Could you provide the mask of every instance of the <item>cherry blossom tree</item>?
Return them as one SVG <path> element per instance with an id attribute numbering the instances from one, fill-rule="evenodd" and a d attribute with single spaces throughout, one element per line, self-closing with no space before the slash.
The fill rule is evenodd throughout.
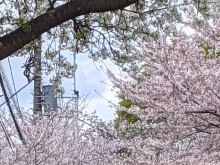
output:
<path id="1" fill-rule="evenodd" d="M 28 112 L 22 111 L 23 120 L 19 122 L 21 131 L 25 140 L 23 144 L 21 142 L 18 137 L 16 129 L 13 126 L 13 121 L 5 113 L 1 113 L 1 124 L 4 123 L 7 127 L 1 127 L 0 134 L 1 143 L 0 147 L 0 151 L 1 164 L 10 165 L 16 165 L 49 164 L 60 164 L 64 165 L 75 164 L 83 164 L 87 165 L 91 164 L 120 164 L 121 160 L 117 158 L 118 156 L 117 152 L 122 146 L 117 139 L 110 132 L 106 132 L 106 136 L 99 136 L 99 134 L 105 134 L 104 129 L 101 127 L 104 123 L 97 120 L 97 117 L 94 113 L 89 115 L 85 113 L 79 112 L 77 116 L 73 113 L 69 113 L 65 110 L 59 110 L 49 116 L 42 116 L 33 120 L 33 117 Z"/>
<path id="2" fill-rule="evenodd" d="M 197 29 L 195 33 L 191 35 L 186 35 L 179 29 L 174 37 L 161 37 L 153 42 L 141 44 L 143 62 L 136 67 L 136 70 L 130 71 L 124 75 L 128 78 L 120 79 L 116 77 L 109 70 L 108 74 L 114 84 L 115 89 L 119 89 L 119 93 L 132 103 L 129 107 L 120 107 L 119 109 L 131 114 L 138 116 L 141 120 L 148 123 L 151 128 L 156 132 L 156 136 L 143 139 L 138 137 L 134 138 L 134 142 L 126 141 L 126 145 L 131 146 L 131 150 L 141 155 L 136 160 L 143 163 L 150 162 L 155 162 L 155 164 L 217 164 L 219 161 L 219 139 L 220 115 L 219 110 L 220 104 L 219 87 L 220 75 L 220 46 L 219 37 L 220 31 L 219 27 L 220 23 L 219 19 L 212 22 L 204 22 L 204 27 Z M 158 118 L 162 119 L 158 123 Z"/>
<path id="3" fill-rule="evenodd" d="M 191 4 L 181 4 L 171 12 L 169 1 L 164 4 L 156 1 L 149 5 L 146 0 L 141 3 L 134 4 L 136 0 L 131 1 L 121 0 L 119 4 L 107 3 L 100 1 L 95 5 L 96 1 L 89 3 L 77 0 L 60 4 L 56 3 L 55 9 L 45 7 L 37 8 L 38 3 L 32 3 L 12 1 L 3 1 L 5 6 L 9 5 L 12 9 L 1 12 L 1 24 L 5 25 L 1 27 L 0 50 L 0 59 L 6 58 L 19 49 L 16 55 L 22 55 L 35 49 L 35 42 L 31 42 L 42 34 L 47 31 L 47 39 L 58 40 L 60 50 L 81 51 L 85 50 L 89 52 L 92 58 L 96 59 L 109 57 L 117 62 L 126 73 L 127 79 L 119 79 L 109 71 L 108 74 L 114 84 L 115 88 L 131 105 L 119 108 L 127 115 L 133 115 L 137 117 L 129 124 L 136 124 L 149 131 L 141 135 L 138 131 L 128 138 L 122 135 L 127 129 L 127 122 L 123 121 L 119 124 L 116 132 L 112 123 L 107 124 L 98 120 L 96 116 L 83 113 L 76 117 L 66 114 L 65 107 L 47 117 L 43 116 L 34 120 L 30 114 L 23 112 L 23 119 L 19 121 L 19 126 L 24 138 L 22 143 L 19 138 L 11 120 L 5 113 L 1 112 L 1 123 L 5 123 L 6 127 L 2 126 L 0 132 L 1 143 L 0 150 L 0 156 L 2 164 L 104 164 L 199 164 L 217 164 L 219 160 L 219 116 L 219 81 L 220 77 L 219 60 L 220 50 L 219 33 L 220 19 L 215 15 L 218 8 L 218 3 L 209 3 L 207 7 L 201 0 L 196 3 L 197 9 Z M 174 26 L 193 25 L 197 33 L 190 35 L 186 35 Z M 49 47 L 45 54 L 46 58 L 54 60 L 58 56 L 57 52 Z M 138 55 L 135 43 L 139 43 L 142 52 Z M 78 45 L 74 47 L 72 38 L 77 39 Z M 12 15 L 14 10 L 18 11 L 19 17 Z M 22 10 L 18 10 L 20 5 L 24 5 Z M 157 15 L 151 18 L 155 11 Z M 161 9 L 167 11 L 160 13 Z M 42 6 L 47 3 L 42 1 Z M 132 4 L 130 8 L 124 8 Z M 56 29 L 50 29 L 59 25 Z M 56 61 L 63 59 L 59 57 Z M 134 63 L 141 60 L 141 63 Z M 211 19 L 208 14 L 212 14 Z"/>
<path id="4" fill-rule="evenodd" d="M 62 93 L 62 78 L 71 78 L 78 66 L 73 64 L 64 56 L 67 54 L 87 53 L 93 61 L 103 61 L 107 59 L 111 60 L 117 65 L 121 67 L 133 67 L 133 63 L 142 60 L 136 52 L 137 42 L 150 42 L 158 38 L 160 34 L 159 31 L 163 30 L 164 34 L 171 36 L 172 32 L 171 24 L 181 25 L 186 24 L 192 26 L 202 25 L 203 20 L 209 20 L 216 19 L 219 6 L 218 1 L 195 1 L 191 0 L 179 1 L 172 0 L 166 1 L 154 0 L 150 1 L 144 0 L 121 0 L 119 1 L 109 0 L 107 4 L 105 0 L 101 0 L 89 2 L 85 0 L 64 1 L 56 0 L 44 0 L 38 1 L 34 0 L 28 1 L 24 0 L 2 0 L 0 3 L 2 9 L 0 12 L 0 61 L 10 56 L 30 56 L 25 63 L 25 75 L 29 81 L 31 76 L 29 71 L 34 65 L 35 69 L 34 74 L 38 76 L 42 74 L 46 75 L 53 74 L 51 81 L 54 85 L 56 89 Z M 184 20 L 188 14 L 192 18 L 191 22 Z M 35 58 L 36 54 L 41 55 L 42 58 Z"/>
<path id="5" fill-rule="evenodd" d="M 1 60 L 11 55 L 22 55 L 36 48 L 35 43 L 43 33 L 45 35 L 41 42 L 48 40 L 58 40 L 59 49 L 64 50 L 83 52 L 87 51 L 95 59 L 101 57 L 106 58 L 106 56 L 119 61 L 120 58 L 124 59 L 127 53 L 130 58 L 136 54 L 130 50 L 135 46 L 133 41 L 146 41 L 152 38 L 156 38 L 158 29 L 164 29 L 164 33 L 170 34 L 170 22 L 180 23 L 184 23 L 185 11 L 189 12 L 193 18 L 193 23 L 197 23 L 202 19 L 206 19 L 215 18 L 219 5 L 217 1 L 198 1 L 198 3 L 191 0 L 183 1 L 162 1 L 154 0 L 150 2 L 145 0 L 122 0 L 117 2 L 113 0 L 109 0 L 107 4 L 105 0 L 88 2 L 85 0 L 66 1 L 50 0 L 35 1 L 3 0 L 0 2 L 2 9 L 0 13 L 0 50 L 1 54 L 0 59 Z M 51 58 L 57 57 L 57 52 L 51 48 L 51 44 L 49 42 L 47 55 Z M 74 48 L 73 38 L 77 39 L 78 46 Z M 146 26 L 146 22 L 151 22 L 151 26 Z M 118 50 L 126 50 L 125 54 Z"/>

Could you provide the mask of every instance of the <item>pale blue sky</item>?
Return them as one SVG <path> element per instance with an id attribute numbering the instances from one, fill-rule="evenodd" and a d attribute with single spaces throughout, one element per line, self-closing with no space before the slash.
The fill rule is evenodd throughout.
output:
<path id="1" fill-rule="evenodd" d="M 115 93 L 111 92 L 111 87 L 101 82 L 102 81 L 107 82 L 105 83 L 110 84 L 108 78 L 102 71 L 98 71 L 95 66 L 92 60 L 88 56 L 83 54 L 78 54 L 76 62 L 78 66 L 76 73 L 76 86 L 79 91 L 81 95 L 90 93 L 88 97 L 88 101 L 90 101 L 88 105 L 85 110 L 86 111 L 91 112 L 97 110 L 98 115 L 101 119 L 106 120 L 111 120 L 115 118 L 115 110 L 109 107 L 107 101 L 96 94 L 95 90 L 104 97 L 116 103 L 117 103 L 117 98 L 115 97 Z M 16 57 L 10 58 L 12 69 L 17 90 L 24 86 L 27 82 L 26 78 L 23 74 L 24 68 L 21 67 L 25 61 L 28 56 L 24 57 Z M 18 94 L 18 98 L 20 106 L 26 109 L 32 108 L 33 104 L 33 98 L 31 94 L 33 91 L 33 82 Z M 73 81 L 71 78 L 70 80 L 64 79 L 63 81 L 63 85 L 65 88 L 65 95 L 69 97 L 72 93 L 73 87 Z M 8 61 L 6 58 L 2 62 L 12 89 L 13 89 L 12 79 L 11 76 Z M 107 60 L 106 64 L 114 73 L 118 73 L 118 68 L 108 61 Z M 48 78 L 44 78 L 43 83 L 45 86 L 49 84 Z M 0 105 L 4 101 L 3 97 L 0 97 Z"/>

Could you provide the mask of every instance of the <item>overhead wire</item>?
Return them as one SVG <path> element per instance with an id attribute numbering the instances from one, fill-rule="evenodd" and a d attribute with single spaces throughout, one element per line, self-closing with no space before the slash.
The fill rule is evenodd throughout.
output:
<path id="1" fill-rule="evenodd" d="M 16 92 L 8 98 L 9 100 L 16 95 L 22 90 L 26 87 L 35 79 L 37 78 L 35 77 L 33 77 L 30 81 Z M 8 101 L 3 102 L 1 105 L 0 103 L 0 107 L 6 103 Z"/>
<path id="2" fill-rule="evenodd" d="M 4 132 L 8 143 L 14 155 L 13 145 L 12 147 L 13 142 L 10 136 L 9 135 L 9 134 L 6 128 L 1 116 L 0 117 L 0 123 L 2 127 L 3 131 Z"/>
<path id="3" fill-rule="evenodd" d="M 11 107 L 8 96 L 7 97 L 7 93 L 4 86 L 3 81 L 1 74 L 0 75 L 0 84 L 2 88 L 3 93 L 5 97 L 5 99 L 7 103 L 9 110 L 10 113 L 14 123 L 20 139 L 23 144 L 24 144 L 24 139 L 20 129 L 18 123 Z"/>
<path id="4" fill-rule="evenodd" d="M 14 90 L 16 93 L 16 88 L 14 79 L 11 65 L 9 57 L 8 56 L 8 61 L 10 69 L 10 71 L 12 79 Z M 18 99 L 17 94 L 15 95 L 18 106 L 19 107 L 17 107 L 20 114 L 21 114 L 20 107 Z"/>
<path id="5" fill-rule="evenodd" d="M 20 112 L 19 113 L 21 113 L 20 111 L 20 107 L 19 104 L 17 94 L 29 84 L 30 84 L 31 81 L 20 89 L 20 90 L 16 92 L 16 90 L 14 78 L 11 65 L 9 58 L 8 57 L 9 68 L 10 66 L 10 71 L 12 79 L 15 92 L 14 94 L 10 96 L 11 97 L 5 96 L 8 94 L 4 93 L 6 100 L 6 101 L 1 104 L 0 107 L 6 103 L 7 101 L 8 103 L 9 109 L 11 109 L 9 102 L 9 100 L 15 96 L 16 96 L 16 99 L 18 106 L 17 108 L 19 108 L 19 109 L 16 109 Z M 13 142 L 10 136 L 9 135 L 9 134 L 3 121 L 2 116 L 0 116 L 0 124 L 6 137 L 8 143 L 14 155 L 13 145 Z M 17 129 L 18 129 L 19 136 L 22 137 L 21 135 L 21 133 L 17 123 L 15 122 L 17 121 L 14 121 Z M 11 113 L 12 110 L 9 111 L 14 119 L 13 115 L 14 115 L 12 111 Z M 2 83 L 1 81 L 1 85 L 3 85 Z M 21 138 L 21 139 L 22 140 L 24 138 Z M 3 88 L 5 87 L 3 86 L 2 86 Z M 5 91 L 5 89 L 2 90 Z"/>

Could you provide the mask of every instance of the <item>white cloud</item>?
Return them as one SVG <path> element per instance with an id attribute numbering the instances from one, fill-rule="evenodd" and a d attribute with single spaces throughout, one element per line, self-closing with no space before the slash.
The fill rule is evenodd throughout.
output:
<path id="1" fill-rule="evenodd" d="M 112 87 L 112 85 L 108 77 L 101 69 L 97 70 L 91 58 L 87 60 L 79 61 L 79 70 L 82 66 L 82 70 L 84 77 L 85 75 L 86 82 L 89 87 L 88 92 L 90 92 L 92 97 L 87 98 L 90 100 L 90 101 L 88 105 L 85 109 L 85 111 L 92 112 L 96 109 L 98 116 L 102 119 L 106 121 L 113 120 L 115 117 L 115 109 L 110 107 L 110 103 L 107 101 L 117 104 L 118 100 L 115 92 L 111 91 Z M 116 74 L 120 73 L 119 72 L 118 68 L 112 63 L 109 60 L 105 62 L 105 67 L 108 67 L 113 72 Z M 104 67 L 101 63 L 98 63 L 98 67 L 102 66 Z M 95 86 L 90 86 L 89 84 L 93 84 Z M 81 82 L 77 82 L 77 84 L 79 83 Z M 93 96 L 97 95 L 96 96 L 96 97 Z"/>
<path id="2" fill-rule="evenodd" d="M 111 87 L 110 87 L 106 85 L 106 89 L 103 91 L 102 92 L 98 91 L 97 90 L 98 94 L 96 95 L 100 94 L 102 96 L 98 96 L 100 97 L 90 99 L 88 106 L 84 109 L 89 112 L 93 112 L 95 109 L 99 117 L 105 121 L 107 121 L 115 119 L 115 109 L 110 107 L 109 105 L 112 103 L 117 104 L 118 100 L 116 96 L 116 93 L 111 91 Z"/>
<path id="3" fill-rule="evenodd" d="M 80 93 L 80 95 L 91 93 L 88 99 L 91 100 L 89 104 L 86 108 L 86 112 L 87 111 L 93 112 L 91 111 L 97 110 L 98 115 L 101 119 L 106 120 L 111 120 L 115 118 L 114 114 L 116 109 L 109 107 L 109 102 L 104 99 L 105 98 L 113 102 L 116 103 L 118 102 L 114 92 L 111 91 L 111 86 L 107 85 L 103 83 L 111 84 L 108 78 L 101 70 L 97 70 L 92 60 L 87 57 L 85 54 L 80 57 L 78 56 L 76 62 L 78 66 L 76 73 L 76 83 L 77 89 Z M 16 89 L 17 90 L 24 86 L 27 82 L 26 78 L 23 74 L 24 68 L 21 68 L 26 58 L 21 58 L 12 57 L 11 60 L 12 69 L 14 76 L 15 81 Z M 18 95 L 19 105 L 27 110 L 33 107 L 33 97 L 31 93 L 33 90 L 33 82 L 28 87 L 24 88 Z M 69 80 L 64 79 L 63 84 L 65 88 L 66 94 L 64 95 L 71 96 L 73 93 L 73 85 L 69 85 L 73 83 L 73 79 Z M 7 60 L 3 60 L 2 62 L 11 85 L 13 90 L 13 85 L 11 80 L 10 71 Z M 109 61 L 105 61 L 105 65 L 113 72 L 117 75 L 119 71 L 117 67 Z M 44 85 L 49 84 L 47 76 L 43 79 Z M 0 103 L 4 102 L 4 97 L 1 97 L 0 98 Z M 100 94 L 103 98 L 96 94 L 95 89 Z M 96 63 L 98 67 L 102 63 Z M 0 97 L 2 93 L 0 92 Z"/>

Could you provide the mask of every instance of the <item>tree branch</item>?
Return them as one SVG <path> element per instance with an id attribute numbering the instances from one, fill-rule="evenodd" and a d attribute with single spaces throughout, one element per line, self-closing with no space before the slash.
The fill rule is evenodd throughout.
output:
<path id="1" fill-rule="evenodd" d="M 217 112 L 217 110 L 215 110 L 209 109 L 209 110 L 195 111 L 186 111 L 186 113 L 196 113 L 205 114 L 206 113 L 211 114 L 215 116 L 220 117 L 219 113 L 218 115 Z"/>
<path id="2" fill-rule="evenodd" d="M 92 13 L 111 11 L 122 9 L 135 3 L 140 0 L 107 0 L 109 1 L 103 0 L 94 0 L 90 1 L 86 0 L 74 0 L 47 12 L 26 23 L 21 27 L 6 35 L 0 38 L 0 60 L 4 59 L 14 53 L 21 48 L 35 39 L 41 36 L 45 32 L 56 26 L 61 24 L 66 21 L 78 16 L 87 14 Z"/>

